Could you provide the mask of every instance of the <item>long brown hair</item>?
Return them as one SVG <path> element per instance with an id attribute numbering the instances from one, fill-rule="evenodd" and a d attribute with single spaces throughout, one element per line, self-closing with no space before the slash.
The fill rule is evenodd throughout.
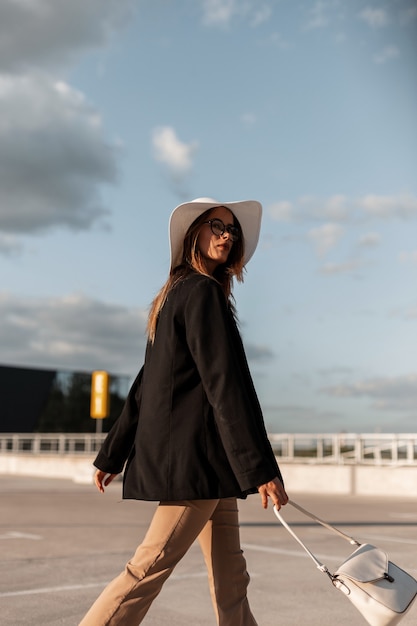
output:
<path id="1" fill-rule="evenodd" d="M 234 242 L 229 253 L 226 263 L 217 266 L 212 276 L 208 272 L 203 257 L 198 246 L 198 237 L 202 226 L 207 220 L 215 207 L 211 207 L 199 216 L 188 229 L 184 238 L 181 264 L 171 268 L 167 281 L 163 286 L 151 304 L 148 320 L 147 328 L 149 340 L 153 343 L 155 337 L 158 317 L 170 291 L 182 280 L 193 271 L 210 277 L 216 280 L 221 286 L 232 312 L 235 314 L 232 292 L 234 276 L 239 283 L 244 281 L 244 243 L 242 230 L 239 222 L 232 212 L 234 225 L 241 232 L 238 240 Z"/>

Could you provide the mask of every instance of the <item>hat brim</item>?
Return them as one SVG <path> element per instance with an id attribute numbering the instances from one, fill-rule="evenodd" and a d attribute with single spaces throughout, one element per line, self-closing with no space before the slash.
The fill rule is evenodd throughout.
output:
<path id="1" fill-rule="evenodd" d="M 239 222 L 242 230 L 244 245 L 244 265 L 246 265 L 255 252 L 259 238 L 262 214 L 262 205 L 257 201 L 251 200 L 228 202 L 222 202 L 209 198 L 200 198 L 189 202 L 181 204 L 175 208 L 170 217 L 169 226 L 169 235 L 171 258 L 171 270 L 182 263 L 183 242 L 188 229 L 195 220 L 206 210 L 220 206 L 228 208 L 235 216 Z"/>

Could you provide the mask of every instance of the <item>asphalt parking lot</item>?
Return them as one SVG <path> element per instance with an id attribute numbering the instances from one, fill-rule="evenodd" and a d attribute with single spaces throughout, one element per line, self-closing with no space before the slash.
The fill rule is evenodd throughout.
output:
<path id="1" fill-rule="evenodd" d="M 120 483 L 113 484 L 103 496 L 91 485 L 79 485 L 67 480 L 0 476 L 0 594 L 2 626 L 76 626 L 105 584 L 121 571 L 144 534 L 156 504 L 122 500 Z M 249 599 L 259 626 L 359 626 L 367 624 L 349 601 L 333 587 L 327 577 L 318 571 L 296 542 L 278 522 L 270 508 L 264 512 L 256 495 L 240 503 L 241 539 L 251 577 Z M 339 496 L 315 496 L 307 494 L 297 494 L 294 500 L 360 541 L 373 543 L 388 552 L 390 559 L 417 578 L 417 504 L 415 499 L 390 497 L 386 499 Z M 166 584 L 143 623 L 152 626 L 171 625 L 216 626 L 210 602 L 203 560 L 197 544 L 190 550 Z M 318 526 L 288 505 L 282 513 L 319 559 L 334 570 L 352 550 L 348 543 Z M 400 625 L 415 626 L 417 622 L 417 601 Z"/>

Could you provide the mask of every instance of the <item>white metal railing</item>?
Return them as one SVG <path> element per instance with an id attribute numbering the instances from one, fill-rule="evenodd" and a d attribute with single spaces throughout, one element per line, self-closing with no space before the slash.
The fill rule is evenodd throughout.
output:
<path id="1" fill-rule="evenodd" d="M 395 434 L 389 433 L 368 434 L 343 433 L 339 434 L 268 434 L 276 456 L 281 460 L 287 462 L 295 462 L 341 464 L 403 465 L 417 465 L 417 433 L 411 434 Z"/>
<path id="2" fill-rule="evenodd" d="M 270 441 L 277 458 L 282 462 L 295 463 L 399 465 L 417 466 L 417 434 L 358 434 L 352 433 L 330 434 L 300 434 L 268 434 Z M 16 433 L 0 433 L 0 454 L 77 455 L 92 455 L 97 453 L 105 437 L 105 434 L 77 433 L 73 434 L 61 433 L 30 433 L 26 434 Z"/>
<path id="3" fill-rule="evenodd" d="M 26 434 L 14 433 L 0 434 L 0 454 L 56 454 L 61 455 L 72 454 L 89 455 L 97 453 L 105 437 L 105 434 L 95 434 L 79 433 L 75 434 L 61 433 L 48 434 L 40 433 L 30 433 Z"/>

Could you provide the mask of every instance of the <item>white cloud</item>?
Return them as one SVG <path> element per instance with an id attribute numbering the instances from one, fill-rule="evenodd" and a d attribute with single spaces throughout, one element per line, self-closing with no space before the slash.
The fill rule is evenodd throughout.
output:
<path id="1" fill-rule="evenodd" d="M 408 307 L 405 313 L 406 320 L 407 319 L 417 319 L 417 305 L 413 306 Z"/>
<path id="2" fill-rule="evenodd" d="M 88 125 L 92 127 L 100 127 L 100 120 L 96 111 L 88 104 L 83 94 L 62 81 L 55 81 L 46 74 L 37 73 L 24 75 L 0 75 L 0 104 L 1 108 L 0 125 L 0 133 L 19 131 L 37 131 L 47 125 L 48 120 L 52 117 L 52 124 L 57 116 L 61 116 L 63 120 L 68 123 L 82 115 Z M 32 106 L 28 109 L 27 104 L 29 99 Z"/>
<path id="3" fill-rule="evenodd" d="M 391 45 L 385 47 L 382 51 L 374 55 L 373 60 L 378 64 L 382 64 L 388 61 L 400 57 L 400 50 L 395 46 Z"/>
<path id="4" fill-rule="evenodd" d="M 364 215 L 371 218 L 399 219 L 412 219 L 417 217 L 417 197 L 409 193 L 400 193 L 396 195 L 380 195 L 371 193 L 358 197 L 349 197 L 342 194 L 335 194 L 326 199 L 313 196 L 302 196 L 293 202 L 286 200 L 278 201 L 270 205 L 268 210 L 272 219 L 287 221 L 297 219 L 327 220 L 333 222 L 345 222 Z"/>
<path id="5" fill-rule="evenodd" d="M 391 310 L 389 314 L 391 318 L 405 320 L 413 320 L 417 318 L 417 302 L 409 304 L 401 307 L 397 307 Z M 417 253 L 416 255 L 416 263 L 417 261 Z"/>
<path id="6" fill-rule="evenodd" d="M 22 251 L 22 245 L 15 236 L 7 234 L 2 234 L 0 231 L 0 255 L 7 256 L 14 256 Z"/>
<path id="7" fill-rule="evenodd" d="M 400 262 L 402 262 L 409 263 L 407 262 L 417 263 L 417 250 L 406 252 L 404 251 L 399 254 L 399 258 Z"/>
<path id="8" fill-rule="evenodd" d="M 279 221 L 289 222 L 295 218 L 295 210 L 291 202 L 287 201 L 282 201 L 274 203 L 268 207 L 268 212 L 272 219 Z"/>
<path id="9" fill-rule="evenodd" d="M 320 220 L 324 219 L 334 221 L 343 221 L 348 218 L 352 203 L 347 197 L 341 194 L 336 194 L 326 199 L 317 198 L 313 196 L 301 196 L 294 204 L 289 201 L 279 201 L 270 205 L 269 212 L 272 218 L 281 221 L 288 221 L 303 218 L 310 218 Z"/>
<path id="10" fill-rule="evenodd" d="M 268 2 L 261 3 L 257 0 L 203 0 L 202 6 L 203 10 L 203 21 L 206 25 L 223 26 L 228 26 L 233 18 L 238 17 L 247 19 L 249 23 L 252 27 L 256 27 L 265 22 L 269 19 L 272 13 L 272 8 Z"/>
<path id="11" fill-rule="evenodd" d="M 358 245 L 361 247 L 366 247 L 364 248 L 377 246 L 380 244 L 381 238 L 380 234 L 375 232 L 370 232 L 363 235 L 359 238 Z"/>
<path id="12" fill-rule="evenodd" d="M 344 229 L 340 224 L 330 223 L 326 223 L 321 226 L 314 228 L 309 231 L 308 236 L 315 246 L 317 255 L 321 257 L 325 256 L 332 248 L 334 248 L 344 233 Z"/>
<path id="13" fill-rule="evenodd" d="M 378 409 L 385 410 L 408 411 L 410 410 L 415 411 L 417 404 L 417 374 L 413 374 L 395 377 L 383 377 L 364 380 L 352 384 L 338 385 L 322 388 L 321 391 L 329 395 L 337 397 L 368 397 L 373 398 L 373 406 Z"/>
<path id="14" fill-rule="evenodd" d="M 99 114 L 79 91 L 74 90 L 66 83 L 53 80 L 45 74 L 35 73 L 30 75 L 10 76 L 0 76 L 0 230 L 10 233 L 31 233 L 57 226 L 64 226 L 76 230 L 86 229 L 107 214 L 99 195 L 98 188 L 102 183 L 113 184 L 117 178 L 116 160 L 118 156 L 118 146 L 105 138 Z"/>
<path id="15" fill-rule="evenodd" d="M 362 266 L 362 261 L 358 259 L 352 259 L 347 261 L 338 263 L 329 262 L 323 264 L 320 268 L 320 273 L 329 275 L 334 274 L 339 274 L 350 273 L 356 270 Z"/>
<path id="16" fill-rule="evenodd" d="M 170 126 L 157 128 L 153 131 L 152 138 L 152 142 L 155 159 L 167 166 L 170 172 L 176 175 L 182 175 L 187 174 L 192 167 L 193 163 L 192 158 L 198 147 L 197 141 L 189 144 L 184 143 L 179 140 L 174 129 Z"/>
<path id="17" fill-rule="evenodd" d="M 304 211 L 308 213 L 312 217 L 320 219 L 326 219 L 334 221 L 343 221 L 349 216 L 349 199 L 345 196 L 341 194 L 335 194 L 326 199 L 318 199 L 313 197 L 307 196 L 300 198 L 300 204 Z"/>
<path id="18" fill-rule="evenodd" d="M 295 203 L 288 201 L 279 201 L 270 205 L 269 210 L 272 219 L 288 221 L 301 218 L 308 219 L 338 221 L 344 221 L 348 219 L 354 208 L 354 202 L 342 194 L 335 194 L 326 199 L 306 195 L 297 199 Z"/>
<path id="19" fill-rule="evenodd" d="M 324 10 L 325 8 L 325 3 L 320 1 L 315 3 L 315 5 L 311 8 L 309 17 L 308 21 L 306 25 L 306 29 L 312 29 L 321 28 L 327 26 L 329 20 Z"/>
<path id="20" fill-rule="evenodd" d="M 369 217 L 390 218 L 400 217 L 404 219 L 417 217 L 417 197 L 407 194 L 400 194 L 396 196 L 382 196 L 374 194 L 369 194 L 359 198 L 356 202 L 357 206 L 360 207 Z"/>
<path id="21" fill-rule="evenodd" d="M 309 11 L 307 20 L 304 26 L 305 30 L 312 30 L 327 27 L 331 22 L 334 17 L 333 13 L 334 9 L 339 10 L 339 5 L 338 0 L 317 0 Z"/>
<path id="22" fill-rule="evenodd" d="M 117 374 L 134 374 L 140 368 L 143 358 L 145 342 L 146 312 L 140 309 L 133 309 L 93 299 L 81 294 L 76 294 L 55 298 L 22 298 L 8 294 L 0 294 L 0 316 L 2 320 L 0 327 L 0 342 L 2 346 L 2 363 L 12 365 L 24 364 L 28 366 L 79 369 L 105 369 Z"/>
<path id="23" fill-rule="evenodd" d="M 380 28 L 386 26 L 389 22 L 388 16 L 386 10 L 379 8 L 375 8 L 367 7 L 359 13 L 359 17 L 368 24 L 371 28 Z"/>
<path id="24" fill-rule="evenodd" d="M 251 25 L 255 27 L 269 20 L 272 14 L 272 10 L 270 6 L 265 4 L 255 9 L 254 14 L 251 20 Z"/>
<path id="25" fill-rule="evenodd" d="M 413 6 L 408 8 L 401 11 L 400 16 L 400 22 L 403 24 L 407 24 L 416 19 L 417 17 L 417 6 Z"/>
<path id="26" fill-rule="evenodd" d="M 319 198 L 312 196 L 301 196 L 296 201 L 284 200 L 273 203 L 268 207 L 268 213 L 273 220 L 284 222 L 310 223 L 313 219 L 320 224 L 310 229 L 307 234 L 307 238 L 313 243 L 318 257 L 323 258 L 334 248 L 338 245 L 343 235 L 350 230 L 352 236 L 351 226 L 360 224 L 370 220 L 407 219 L 411 220 L 417 218 L 417 197 L 409 193 L 401 193 L 394 195 L 385 195 L 369 194 L 357 197 L 349 197 L 342 194 L 335 194 L 327 198 Z M 330 261 L 320 264 L 319 272 L 326 275 L 356 272 L 365 266 L 365 261 L 357 256 L 358 250 L 375 247 L 381 244 L 381 235 L 375 231 L 368 231 L 358 237 L 355 248 L 348 259 L 337 262 Z M 403 262 L 414 261 L 414 253 L 403 251 L 399 258 Z"/>
<path id="27" fill-rule="evenodd" d="M 209 25 L 222 25 L 227 24 L 236 13 L 238 4 L 236 0 L 204 0 L 203 5 L 203 21 Z"/>
<path id="28" fill-rule="evenodd" d="M 70 0 L 3 0 L 0 4 L 0 71 L 6 72 L 27 70 L 35 67 L 54 68 L 73 62 L 81 52 L 107 43 L 114 33 L 121 29 L 128 22 L 137 6 L 137 0 Z"/>

